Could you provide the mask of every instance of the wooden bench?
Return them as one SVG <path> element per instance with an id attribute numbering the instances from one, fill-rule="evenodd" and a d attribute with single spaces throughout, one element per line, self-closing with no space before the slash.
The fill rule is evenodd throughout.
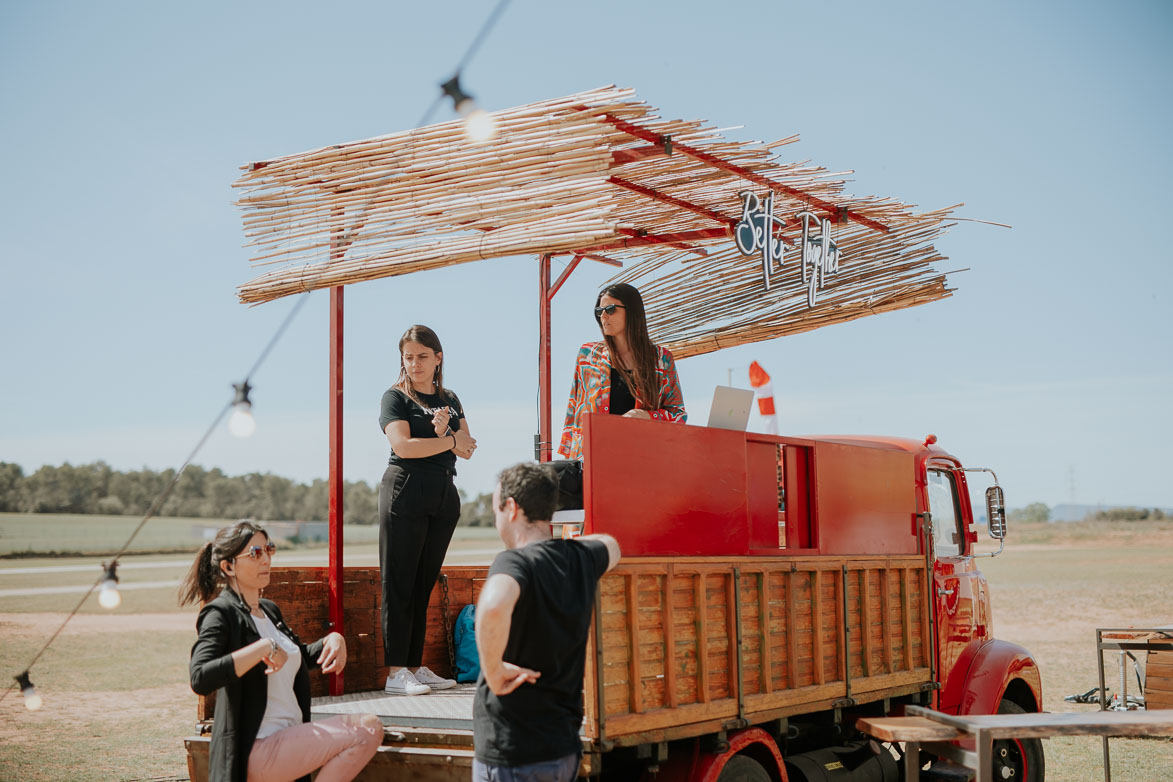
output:
<path id="1" fill-rule="evenodd" d="M 921 748 L 975 770 L 977 782 L 992 782 L 992 743 L 995 739 L 1022 738 L 1046 738 L 1062 735 L 1127 736 L 1173 736 L 1173 710 L 1121 711 L 1078 713 L 1040 713 L 955 716 L 916 706 L 908 706 L 904 717 L 859 718 L 857 729 L 884 741 L 906 743 L 905 782 L 916 782 L 919 778 L 919 752 Z M 951 742 L 974 741 L 975 750 L 967 750 Z M 1109 779 L 1110 769 L 1105 767 L 1105 778 Z"/>

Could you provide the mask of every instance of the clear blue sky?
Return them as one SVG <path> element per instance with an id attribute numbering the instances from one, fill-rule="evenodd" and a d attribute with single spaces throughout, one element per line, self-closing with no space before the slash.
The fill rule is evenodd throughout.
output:
<path id="1" fill-rule="evenodd" d="M 799 3 L 592 2 L 570 4 L 515 0 L 468 69 L 463 81 L 487 109 L 503 108 L 612 83 L 631 87 L 668 117 L 705 118 L 740 139 L 803 136 L 783 154 L 854 173 L 849 192 L 892 196 L 928 209 L 965 201 L 958 215 L 1012 224 L 1013 231 L 964 222 L 938 242 L 958 292 L 943 302 L 683 361 L 680 374 L 693 420 L 704 422 L 713 386 L 758 360 L 773 374 L 783 433 L 935 434 L 967 464 L 996 467 L 1012 507 L 1036 501 L 1172 506 L 1173 370 L 1169 212 L 1173 6 L 1167 2 Z M 252 276 L 231 184 L 242 163 L 408 128 L 417 122 L 491 8 L 490 2 L 407 3 L 36 3 L 0 4 L 0 324 L 4 334 L 0 391 L 0 459 L 25 467 L 103 459 L 117 468 L 178 466 L 291 307 L 292 299 L 250 308 L 237 304 L 233 288 Z M 346 477 L 377 482 L 389 451 L 376 423 L 378 400 L 397 372 L 396 338 L 413 322 L 431 325 L 445 342 L 448 384 L 460 393 L 482 447 L 457 481 L 472 494 L 489 489 L 496 469 L 531 455 L 536 416 L 536 260 L 518 257 L 348 287 L 346 291 Z M 306 480 L 326 476 L 327 293 L 312 296 L 254 381 L 258 432 L 246 442 L 219 431 L 196 461 L 234 473 L 264 471 Z M 597 333 L 588 308 L 608 269 L 594 265 L 577 273 L 555 300 L 555 410 L 565 402 L 574 348 Z"/>

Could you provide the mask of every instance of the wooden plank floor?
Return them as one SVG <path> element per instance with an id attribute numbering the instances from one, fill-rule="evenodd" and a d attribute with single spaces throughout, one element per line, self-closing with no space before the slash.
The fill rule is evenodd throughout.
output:
<path id="1" fill-rule="evenodd" d="M 372 713 L 378 715 L 386 727 L 457 729 L 472 730 L 473 706 L 476 684 L 460 684 L 450 689 L 417 696 L 390 695 L 380 690 L 348 694 L 339 696 L 321 696 L 312 699 L 311 713 L 314 720 L 341 714 L 353 714 Z"/>

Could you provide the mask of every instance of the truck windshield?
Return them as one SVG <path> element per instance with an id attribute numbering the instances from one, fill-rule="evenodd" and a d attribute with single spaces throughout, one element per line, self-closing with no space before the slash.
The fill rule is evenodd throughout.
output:
<path id="1" fill-rule="evenodd" d="M 960 556 L 962 539 L 959 531 L 956 496 L 956 488 L 952 474 L 947 471 L 929 469 L 928 474 L 928 495 L 934 539 L 934 549 L 936 557 Z"/>

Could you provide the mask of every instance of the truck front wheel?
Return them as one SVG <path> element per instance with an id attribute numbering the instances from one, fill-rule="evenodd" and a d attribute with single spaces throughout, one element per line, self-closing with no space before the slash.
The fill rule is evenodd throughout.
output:
<path id="1" fill-rule="evenodd" d="M 763 766 L 752 758 L 742 755 L 735 755 L 725 764 L 718 778 L 718 782 L 772 782 L 770 775 Z"/>
<path id="2" fill-rule="evenodd" d="M 993 779 L 998 780 L 1011 780 L 1015 782 L 1045 782 L 1045 761 L 1041 740 L 1036 738 L 1030 739 L 1013 739 L 995 740 L 992 745 L 993 763 Z M 1012 701 L 1002 700 L 999 705 L 998 714 L 1017 714 L 1026 713 L 1025 709 Z"/>

